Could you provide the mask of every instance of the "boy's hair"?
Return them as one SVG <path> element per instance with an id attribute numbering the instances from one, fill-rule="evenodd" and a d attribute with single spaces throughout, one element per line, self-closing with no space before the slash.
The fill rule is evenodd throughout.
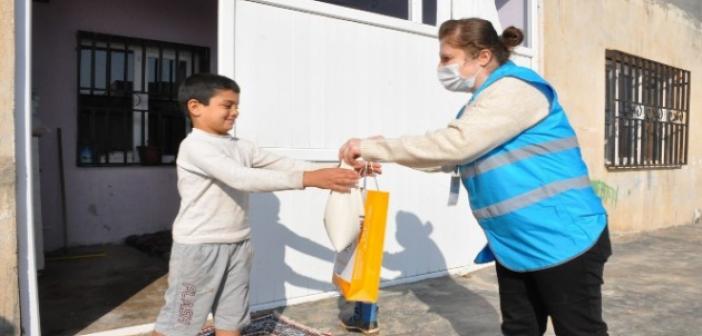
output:
<path id="1" fill-rule="evenodd" d="M 194 99 L 205 105 L 208 105 L 211 98 L 215 95 L 218 90 L 231 90 L 238 94 L 240 92 L 240 88 L 235 81 L 227 77 L 210 73 L 198 73 L 192 75 L 187 78 L 180 84 L 178 92 L 178 101 L 182 106 L 186 115 L 189 116 L 187 104 L 189 100 Z"/>

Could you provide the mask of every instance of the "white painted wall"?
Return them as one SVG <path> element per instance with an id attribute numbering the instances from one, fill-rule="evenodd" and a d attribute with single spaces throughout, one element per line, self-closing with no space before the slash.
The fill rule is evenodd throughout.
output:
<path id="1" fill-rule="evenodd" d="M 81 30 L 176 42 L 210 47 L 212 56 L 211 65 L 216 70 L 217 24 L 217 2 L 213 0 L 205 1 L 181 0 L 118 1 L 104 0 L 73 0 L 65 1 L 33 2 L 34 13 L 33 28 L 34 59 L 33 64 L 33 90 L 39 98 L 39 116 L 43 125 L 53 130 L 40 139 L 42 215 L 45 228 L 45 250 L 52 250 L 62 246 L 62 234 L 56 132 L 57 127 L 63 128 L 69 235 L 69 244 L 78 245 L 120 241 L 128 235 L 168 229 L 177 211 L 179 199 L 177 195 L 175 169 L 171 167 L 78 168 L 75 163 L 77 126 L 76 87 L 77 83 L 76 56 L 76 31 Z"/>
<path id="2" fill-rule="evenodd" d="M 422 133 L 446 125 L 468 99 L 466 95 L 450 93 L 442 88 L 436 78 L 438 47 L 435 27 L 306 0 L 292 2 L 279 0 L 220 0 L 220 7 L 233 12 L 220 12 L 220 22 L 234 22 L 234 26 L 220 24 L 220 28 L 236 37 L 228 40 L 220 38 L 220 56 L 220 69 L 229 69 L 225 74 L 235 77 L 242 87 L 241 110 L 236 131 L 238 136 L 253 140 L 262 146 L 289 156 L 320 161 L 336 160 L 336 150 L 349 137 L 382 134 L 387 137 Z M 382 275 L 386 284 L 406 282 L 453 272 L 476 269 L 471 259 L 485 243 L 484 235 L 470 213 L 463 189 L 459 206 L 447 207 L 449 176 L 444 174 L 427 174 L 395 165 L 387 165 L 380 180 L 381 188 L 391 192 L 385 248 L 387 252 Z M 252 302 L 257 309 L 317 299 L 335 293 L 330 281 L 334 255 L 323 229 L 322 218 L 326 192 L 309 190 L 302 192 L 285 192 L 253 195 L 251 206 L 251 221 L 255 251 Z M 518 63 L 531 66 L 533 55 L 530 50 L 521 47 L 515 59 Z M 455 17 L 481 15 L 471 6 L 469 13 L 453 7 Z M 452 13 L 449 2 L 440 2 L 439 13 Z M 494 4 L 489 15 L 496 19 Z"/>

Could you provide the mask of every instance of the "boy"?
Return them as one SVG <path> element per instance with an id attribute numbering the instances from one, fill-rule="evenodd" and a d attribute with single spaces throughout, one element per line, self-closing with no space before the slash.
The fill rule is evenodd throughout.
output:
<path id="1" fill-rule="evenodd" d="M 357 183 L 359 175 L 351 170 L 335 168 L 316 169 L 311 163 L 289 159 L 261 150 L 252 143 L 229 135 L 238 114 L 240 88 L 232 79 L 213 74 L 195 74 L 185 80 L 179 88 L 178 99 L 185 108 L 193 124 L 193 131 L 181 142 L 177 160 L 178 188 L 181 199 L 179 211 L 173 225 L 173 244 L 169 266 L 169 285 L 165 297 L 165 304 L 157 319 L 153 335 L 196 335 L 203 326 L 209 313 L 213 313 L 216 335 L 240 335 L 241 328 L 249 323 L 248 293 L 252 251 L 249 241 L 250 230 L 247 220 L 248 200 L 250 192 L 266 192 L 314 187 L 346 192 Z"/>

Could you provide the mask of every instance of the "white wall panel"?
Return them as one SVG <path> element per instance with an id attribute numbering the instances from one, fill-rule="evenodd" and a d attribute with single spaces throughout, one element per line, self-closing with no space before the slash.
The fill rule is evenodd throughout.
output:
<path id="1" fill-rule="evenodd" d="M 461 191 L 461 202 L 455 207 L 446 206 L 449 183 L 448 176 L 441 174 L 428 174 L 393 165 L 386 167 L 386 172 L 380 180 L 381 188 L 390 192 L 390 205 L 385 242 L 386 254 L 382 276 L 386 283 L 395 283 L 427 276 L 446 274 L 447 270 L 467 271 L 475 268 L 471 260 L 485 242 L 484 235 L 470 214 L 467 204 L 465 191 Z M 323 209 L 328 193 L 318 190 L 255 194 L 251 201 L 251 221 L 255 251 L 252 281 L 252 302 L 256 308 L 264 308 L 316 299 L 335 292 L 331 282 L 334 254 L 323 227 Z"/>
<path id="2" fill-rule="evenodd" d="M 452 94 L 443 90 L 436 79 L 435 67 L 438 60 L 438 41 L 432 37 L 319 15 L 245 1 L 241 1 L 237 7 L 236 50 L 236 78 L 242 86 L 242 113 L 237 126 L 237 134 L 242 137 L 254 139 L 263 147 L 335 149 L 348 138 L 382 133 L 391 136 L 410 132 L 419 133 L 444 125 L 466 99 L 460 95 Z"/>

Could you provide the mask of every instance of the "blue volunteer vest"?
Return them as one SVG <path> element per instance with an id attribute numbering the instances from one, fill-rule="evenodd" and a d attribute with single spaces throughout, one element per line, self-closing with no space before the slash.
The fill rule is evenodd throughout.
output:
<path id="1" fill-rule="evenodd" d="M 542 92 L 550 102 L 550 113 L 535 125 L 471 163 L 459 166 L 463 183 L 468 191 L 470 204 L 475 216 L 485 233 L 488 243 L 475 259 L 475 263 L 484 263 L 496 260 L 508 269 L 519 272 L 540 270 L 564 263 L 587 251 L 596 242 L 607 223 L 606 213 L 599 198 L 591 186 L 587 168 L 582 158 L 576 135 L 557 99 L 555 90 L 535 72 L 508 61 L 494 71 L 472 96 L 471 102 L 478 97 L 483 90 L 503 77 L 515 77 L 528 83 Z M 518 100 L 519 96 L 504 98 Z"/>

